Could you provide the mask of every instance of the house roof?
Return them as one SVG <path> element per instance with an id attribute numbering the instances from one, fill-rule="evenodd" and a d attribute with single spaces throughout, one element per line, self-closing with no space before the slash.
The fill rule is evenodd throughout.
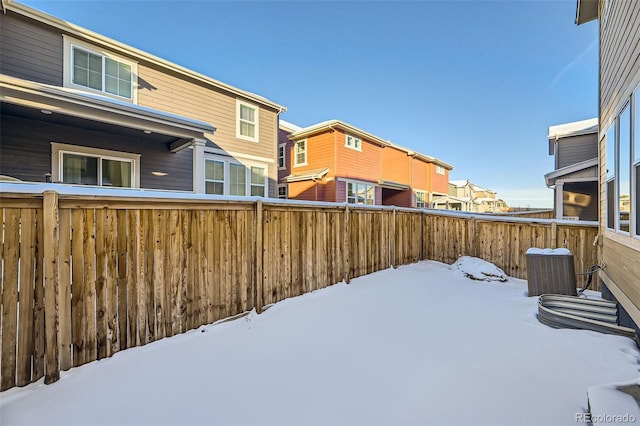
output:
<path id="1" fill-rule="evenodd" d="M 176 151 L 190 144 L 192 139 L 204 139 L 204 133 L 213 134 L 216 128 L 209 123 L 121 101 L 107 97 L 88 93 L 82 91 L 25 80 L 0 74 L 0 101 L 2 102 L 53 113 L 82 118 L 146 131 L 174 136 L 180 144 L 171 148 Z"/>
<path id="2" fill-rule="evenodd" d="M 295 132 L 302 130 L 302 127 L 296 125 L 280 118 L 279 121 L 279 125 L 280 129 L 287 131 L 292 133 Z"/>
<path id="3" fill-rule="evenodd" d="M 436 204 L 445 202 L 450 201 L 465 203 L 469 202 L 469 200 L 449 195 L 444 195 L 446 196 L 442 196 L 436 197 L 432 199 L 432 203 Z"/>
<path id="4" fill-rule="evenodd" d="M 597 134 L 599 129 L 598 118 L 590 119 L 550 126 L 548 133 L 548 139 L 556 139 L 564 137 L 578 136 L 588 134 Z"/>
<path id="5" fill-rule="evenodd" d="M 205 75 L 181 66 L 141 50 L 125 44 L 53 16 L 11 0 L 2 0 L 4 9 L 9 10 L 61 30 L 67 33 L 84 39 L 90 42 L 98 44 L 114 51 L 135 57 L 181 75 L 215 87 L 282 112 L 286 111 L 286 107 L 282 106 L 254 93 L 248 92 L 214 79 Z"/>
<path id="6" fill-rule="evenodd" d="M 384 188 L 392 189 L 397 190 L 402 190 L 404 191 L 412 189 L 409 185 L 403 184 L 396 182 L 387 180 L 379 179 L 378 181 L 378 185 Z"/>
<path id="7" fill-rule="evenodd" d="M 575 24 L 580 25 L 598 18 L 598 0 L 577 0 Z"/>
<path id="8" fill-rule="evenodd" d="M 323 168 L 317 169 L 309 170 L 294 174 L 291 174 L 283 179 L 286 182 L 292 182 L 308 180 L 316 180 L 321 178 L 329 172 L 329 168 Z"/>
<path id="9" fill-rule="evenodd" d="M 557 179 L 568 175 L 574 173 L 598 166 L 598 157 L 577 163 L 555 170 L 552 172 L 545 174 L 545 180 L 548 187 L 555 185 Z M 597 173 L 593 180 L 597 180 Z"/>
<path id="10" fill-rule="evenodd" d="M 469 180 L 453 180 L 455 181 L 450 181 L 449 183 L 457 187 L 463 187 L 471 183 L 470 182 Z"/>
<path id="11" fill-rule="evenodd" d="M 309 126 L 298 130 L 292 133 L 289 137 L 294 140 L 300 139 L 326 131 L 326 130 L 339 129 L 361 138 L 366 138 L 367 140 L 375 143 L 382 147 L 391 147 L 405 152 L 409 156 L 417 158 L 427 162 L 436 164 L 441 166 L 448 170 L 453 170 L 453 166 L 437 158 L 426 155 L 396 144 L 388 140 L 385 140 L 345 122 L 340 120 L 332 119 Z"/>

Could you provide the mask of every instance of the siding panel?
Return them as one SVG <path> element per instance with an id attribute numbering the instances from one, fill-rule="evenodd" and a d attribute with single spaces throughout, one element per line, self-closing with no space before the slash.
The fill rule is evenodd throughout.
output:
<path id="1" fill-rule="evenodd" d="M 15 77 L 34 81 L 42 83 L 61 86 L 63 79 L 63 42 L 61 34 L 50 30 L 45 27 L 9 11 L 5 14 L 0 12 L 0 38 L 2 45 L 0 52 L 0 73 Z"/>

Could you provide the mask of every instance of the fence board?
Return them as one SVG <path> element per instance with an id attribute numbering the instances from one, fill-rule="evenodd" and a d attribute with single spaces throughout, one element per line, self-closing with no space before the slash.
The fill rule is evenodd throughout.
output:
<path id="1" fill-rule="evenodd" d="M 21 226 L 20 247 L 20 289 L 18 297 L 19 310 L 18 329 L 17 366 L 17 386 L 23 386 L 31 382 L 32 369 L 31 367 L 33 352 L 33 314 L 35 270 L 34 265 L 36 239 L 34 233 L 34 217 L 35 213 L 33 209 L 22 209 L 20 217 Z"/>
<path id="2" fill-rule="evenodd" d="M 17 350 L 16 346 L 18 305 L 18 269 L 19 241 L 20 209 L 6 208 L 4 212 L 4 252 L 5 262 L 2 272 L 2 284 L 3 296 L 1 357 L 2 361 L 0 387 L 1 392 L 16 385 L 16 358 Z"/>
<path id="3" fill-rule="evenodd" d="M 84 218 L 84 210 L 74 209 L 71 214 L 72 230 L 71 250 L 72 254 L 72 329 L 73 355 L 73 366 L 79 366 L 87 362 L 85 352 L 86 326 L 87 316 L 85 312 L 84 295 L 85 291 L 84 286 L 84 251 L 83 240 Z"/>
<path id="4" fill-rule="evenodd" d="M 118 286 L 120 281 L 118 276 L 117 225 L 117 211 L 109 209 L 105 211 L 105 233 L 106 273 L 107 278 L 106 287 L 106 310 L 105 314 L 107 331 L 106 346 L 107 356 L 111 356 L 119 350 L 118 333 Z"/>
<path id="5" fill-rule="evenodd" d="M 108 332 L 107 325 L 107 260 L 106 237 L 105 233 L 107 230 L 105 217 L 106 213 L 104 209 L 96 210 L 95 217 L 95 247 L 96 265 L 95 292 L 96 326 L 96 359 L 104 359 L 107 355 L 107 336 Z"/>
<path id="6" fill-rule="evenodd" d="M 58 193 L 51 191 L 45 191 L 43 195 L 43 243 L 46 248 L 43 261 L 44 269 L 44 275 L 45 335 L 45 384 L 49 384 L 59 380 L 59 358 L 58 337 L 59 279 L 58 272 L 59 234 Z"/>
<path id="7" fill-rule="evenodd" d="M 45 373 L 45 335 L 44 312 L 44 250 L 45 252 L 44 242 L 43 209 L 36 209 L 36 234 L 37 238 L 35 266 L 34 311 L 34 346 L 33 369 L 32 381 L 36 381 L 43 377 Z"/>
<path id="8" fill-rule="evenodd" d="M 72 341 L 71 272 L 71 211 L 68 209 L 59 209 L 60 217 L 59 273 L 60 297 L 59 305 L 60 345 L 60 369 L 64 371 L 68 370 L 73 366 Z"/>
<path id="9" fill-rule="evenodd" d="M 127 292 L 128 278 L 128 253 L 129 242 L 128 233 L 129 228 L 127 211 L 123 210 L 116 210 L 117 230 L 117 238 L 116 242 L 117 258 L 117 293 L 118 337 L 118 341 L 117 350 L 122 350 L 127 348 L 129 343 L 127 318 L 128 310 L 128 296 Z"/>

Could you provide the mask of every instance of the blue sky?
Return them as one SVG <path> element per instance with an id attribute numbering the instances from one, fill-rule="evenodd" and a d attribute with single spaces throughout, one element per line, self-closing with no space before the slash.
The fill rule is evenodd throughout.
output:
<path id="1" fill-rule="evenodd" d="M 595 21 L 578 27 L 574 23 L 576 0 L 512 1 L 204 1 L 50 1 L 22 0 L 27 5 L 264 97 L 289 108 L 282 118 L 303 127 L 335 117 L 385 139 L 441 159 L 455 166 L 450 179 L 467 179 L 494 190 L 512 206 L 552 207 L 552 190 L 546 188 L 543 175 L 553 169 L 552 157 L 548 155 L 547 134 L 550 125 L 598 117 L 598 29 Z"/>

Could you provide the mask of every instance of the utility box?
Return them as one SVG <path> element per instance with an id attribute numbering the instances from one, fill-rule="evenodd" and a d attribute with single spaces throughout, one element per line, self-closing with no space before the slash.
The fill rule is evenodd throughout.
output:
<path id="1" fill-rule="evenodd" d="M 574 257 L 567 248 L 551 249 L 530 248 L 526 253 L 527 270 L 528 292 L 528 296 L 538 296 L 542 294 L 556 294 L 577 296 L 576 283 L 576 278 L 574 264 Z"/>

